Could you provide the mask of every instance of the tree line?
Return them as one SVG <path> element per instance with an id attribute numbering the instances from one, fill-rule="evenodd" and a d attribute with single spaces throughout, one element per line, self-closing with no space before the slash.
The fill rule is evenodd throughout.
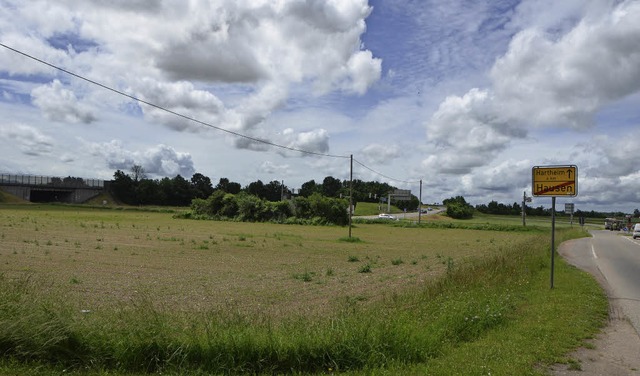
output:
<path id="1" fill-rule="evenodd" d="M 481 213 L 499 215 L 522 215 L 522 206 L 516 202 L 510 205 L 492 201 L 487 204 L 476 205 L 474 209 Z M 589 211 L 578 210 L 574 211 L 574 217 L 599 218 L 606 218 L 610 217 L 619 218 L 623 218 L 627 215 L 622 212 L 598 212 L 593 210 Z M 552 212 L 551 208 L 525 206 L 526 215 L 535 216 L 551 216 Z M 635 209 L 632 216 L 637 218 L 640 217 L 640 210 Z M 563 215 L 565 214 L 563 209 L 559 210 L 556 207 L 556 215 Z"/>
<path id="2" fill-rule="evenodd" d="M 207 199 L 215 190 L 233 194 L 244 192 L 268 201 L 274 202 L 294 196 L 309 197 L 314 194 L 319 194 L 326 197 L 337 198 L 348 198 L 350 193 L 350 181 L 327 176 L 320 183 L 313 180 L 305 182 L 297 192 L 276 180 L 266 183 L 259 180 L 250 183 L 242 188 L 240 183 L 231 181 L 227 178 L 220 178 L 218 184 L 214 187 L 210 178 L 200 173 L 196 173 L 188 180 L 178 174 L 175 178 L 149 179 L 141 166 L 134 165 L 128 174 L 118 169 L 114 174 L 114 179 L 109 183 L 110 191 L 116 199 L 123 203 L 133 205 L 155 205 L 188 206 L 194 198 Z M 353 180 L 353 202 L 385 202 L 389 194 L 397 188 L 384 182 Z M 418 198 L 414 196 L 409 201 L 394 201 L 394 204 L 402 209 L 418 209 Z"/>
<path id="3" fill-rule="evenodd" d="M 318 209 L 322 216 L 330 216 L 327 207 L 336 207 L 336 202 L 321 202 L 321 197 L 332 199 L 348 199 L 350 192 L 353 192 L 353 204 L 360 202 L 385 203 L 396 187 L 375 181 L 350 180 L 340 180 L 327 175 L 320 183 L 313 180 L 306 181 L 297 192 L 276 180 L 266 183 L 259 180 L 250 183 L 244 187 L 239 183 L 231 181 L 227 178 L 221 178 L 214 187 L 210 178 L 200 173 L 196 173 L 188 180 L 179 175 L 173 178 L 149 179 L 141 166 L 134 165 L 128 174 L 118 169 L 114 174 L 114 179 L 109 184 L 110 193 L 120 202 L 131 205 L 193 206 L 200 210 L 199 215 L 219 216 L 247 220 L 269 220 L 280 219 L 286 216 L 299 216 L 307 219 L 313 217 L 306 208 L 311 207 Z M 460 195 L 442 201 L 447 208 L 447 215 L 453 218 L 471 218 L 475 212 L 498 215 L 522 215 L 522 206 L 516 202 L 512 204 L 505 204 L 494 201 L 473 207 Z M 625 213 L 617 212 L 576 211 L 573 215 L 593 218 L 624 217 Z M 392 202 L 399 209 L 416 210 L 419 206 L 419 199 L 412 194 L 411 200 Z M 551 208 L 526 206 L 526 214 L 532 216 L 551 216 Z M 298 199 L 298 207 L 285 208 L 285 204 L 273 204 L 278 202 L 295 198 L 312 199 L 309 203 Z M 248 210 L 247 202 L 256 198 L 262 200 L 263 204 L 254 204 L 253 211 L 241 211 L 241 207 Z M 217 202 L 224 199 L 225 194 L 235 195 L 227 197 L 227 206 L 219 207 Z M 335 215 L 331 222 L 344 222 Z M 635 217 L 640 217 L 640 212 L 637 208 L 633 213 Z M 196 200 L 211 200 L 207 205 L 202 201 L 194 202 Z M 231 197 L 237 202 L 230 204 Z"/>

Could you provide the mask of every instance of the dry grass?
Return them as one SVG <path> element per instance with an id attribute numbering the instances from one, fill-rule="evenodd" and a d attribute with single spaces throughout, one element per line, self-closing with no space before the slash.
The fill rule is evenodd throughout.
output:
<path id="1" fill-rule="evenodd" d="M 171 214 L 133 211 L 88 209 L 44 206 L 2 206 L 0 210 L 0 273 L 9 278 L 29 276 L 46 282 L 52 294 L 68 297 L 70 304 L 80 310 L 97 310 L 126 304 L 143 296 L 159 307 L 176 311 L 205 311 L 230 308 L 246 314 L 261 313 L 276 317 L 290 314 L 317 315 L 332 310 L 349 301 L 364 304 L 422 283 L 471 257 L 486 256 L 530 235 L 521 233 L 504 233 L 468 230 L 401 228 L 384 225 L 360 225 L 352 231 L 361 242 L 347 242 L 339 240 L 348 236 L 348 228 L 203 221 L 173 219 Z M 369 265 L 371 273 L 360 272 L 364 265 Z"/>

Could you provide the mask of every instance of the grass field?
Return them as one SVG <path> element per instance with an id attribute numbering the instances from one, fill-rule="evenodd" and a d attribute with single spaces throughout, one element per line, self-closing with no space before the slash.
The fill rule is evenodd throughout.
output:
<path id="1" fill-rule="evenodd" d="M 121 210 L 58 206 L 0 205 L 0 329 L 0 353 L 5 354 L 0 371 L 39 374 L 64 372 L 124 374 L 140 372 L 161 372 L 165 374 L 324 373 L 384 374 L 413 373 L 447 374 L 458 366 L 471 371 L 461 374 L 543 374 L 545 364 L 562 359 L 563 354 L 597 331 L 606 313 L 606 300 L 596 284 L 587 275 L 560 263 L 557 273 L 560 288 L 548 291 L 548 233 L 545 227 L 529 226 L 528 231 L 513 230 L 518 218 L 512 218 L 507 231 L 407 226 L 403 224 L 357 224 L 349 240 L 348 228 L 185 220 L 163 211 Z M 483 343 L 495 353 L 478 358 L 478 346 Z M 508 335 L 522 339 L 499 351 Z M 581 236 L 579 231 L 560 228 L 565 236 Z M 552 314 L 547 323 L 538 316 L 550 310 Z M 522 345 L 532 356 L 514 353 Z M 442 217 L 435 216 L 424 221 L 444 221 Z M 494 220 L 482 217 L 473 225 Z"/>

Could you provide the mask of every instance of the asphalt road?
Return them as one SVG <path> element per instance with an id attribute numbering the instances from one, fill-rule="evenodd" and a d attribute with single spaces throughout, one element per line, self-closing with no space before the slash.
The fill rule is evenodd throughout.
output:
<path id="1" fill-rule="evenodd" d="M 640 239 L 634 240 L 629 236 L 623 236 L 621 232 L 615 231 L 591 231 L 593 238 L 585 238 L 573 243 L 571 247 L 566 247 L 563 252 L 563 256 L 570 262 L 588 271 L 601 280 L 606 289 L 610 299 L 616 302 L 635 329 L 640 334 Z"/>
<path id="2" fill-rule="evenodd" d="M 395 213 L 392 214 L 396 219 L 401 220 L 413 220 L 417 221 L 419 217 L 419 213 L 417 212 Z M 432 210 L 421 213 L 420 217 L 425 217 L 431 215 L 438 214 L 444 211 L 444 209 L 439 207 L 434 206 Z M 378 219 L 378 215 L 371 215 L 367 216 L 354 216 L 354 218 L 373 219 Z"/>

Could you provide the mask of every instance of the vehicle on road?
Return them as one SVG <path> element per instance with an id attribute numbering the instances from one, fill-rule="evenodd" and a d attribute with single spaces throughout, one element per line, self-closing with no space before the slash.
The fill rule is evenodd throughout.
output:
<path id="1" fill-rule="evenodd" d="M 633 232 L 632 235 L 633 239 L 640 237 L 640 223 L 636 224 L 635 224 L 633 228 Z"/>
<path id="2" fill-rule="evenodd" d="M 615 218 L 605 218 L 605 229 L 607 229 L 611 231 L 620 231 L 623 226 L 623 221 Z"/>
<path id="3" fill-rule="evenodd" d="M 392 215 L 384 213 L 380 213 L 382 214 L 379 214 L 378 218 L 381 219 L 395 220 L 397 218 Z"/>

